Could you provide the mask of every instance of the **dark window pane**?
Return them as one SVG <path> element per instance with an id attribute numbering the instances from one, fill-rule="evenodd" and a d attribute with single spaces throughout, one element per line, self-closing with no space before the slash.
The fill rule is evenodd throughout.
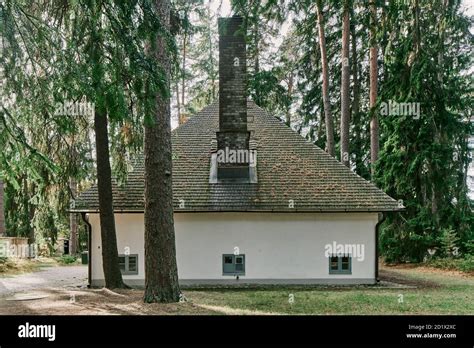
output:
<path id="1" fill-rule="evenodd" d="M 125 257 L 121 256 L 119 256 L 119 266 L 120 270 L 125 270 Z"/>
<path id="2" fill-rule="evenodd" d="M 331 257 L 330 266 L 331 270 L 338 270 L 338 257 Z"/>
<path id="3" fill-rule="evenodd" d="M 224 262 L 227 264 L 231 264 L 233 263 L 232 258 L 231 256 L 225 256 L 224 258 Z"/>
<path id="4" fill-rule="evenodd" d="M 350 261 L 349 257 L 343 257 L 342 260 L 342 264 L 341 266 L 342 270 L 349 270 L 349 259 Z"/>
<path id="5" fill-rule="evenodd" d="M 241 257 L 236 257 L 236 264 L 242 264 L 243 262 L 243 258 Z"/>
<path id="6" fill-rule="evenodd" d="M 135 256 L 131 257 L 129 257 L 129 271 L 136 271 L 137 269 L 137 257 Z"/>

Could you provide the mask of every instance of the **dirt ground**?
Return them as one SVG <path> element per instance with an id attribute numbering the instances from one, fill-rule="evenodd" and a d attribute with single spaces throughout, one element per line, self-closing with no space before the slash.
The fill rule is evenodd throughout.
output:
<path id="1" fill-rule="evenodd" d="M 172 304 L 144 304 L 142 300 L 143 290 L 120 290 L 116 292 L 105 289 L 90 289 L 86 288 L 87 280 L 87 266 L 57 266 L 43 267 L 39 271 L 14 275 L 0 276 L 0 315 L 32 315 L 36 314 L 47 315 L 116 315 L 133 314 L 137 315 L 150 314 L 213 314 L 214 311 L 199 307 L 187 302 Z"/>
<path id="2" fill-rule="evenodd" d="M 30 294 L 41 296 L 47 295 L 47 297 L 35 300 L 15 301 L 10 301 L 4 298 L 0 299 L 0 315 L 33 315 L 37 314 L 46 315 L 145 315 L 149 314 L 162 315 L 174 315 L 187 314 L 191 315 L 206 314 L 214 314 L 215 312 L 198 306 L 188 302 L 169 304 L 144 304 L 142 300 L 143 291 L 137 290 L 120 290 L 116 293 L 106 289 L 71 289 L 50 288 L 31 292 Z"/>
<path id="3" fill-rule="evenodd" d="M 30 272 L 18 274 L 0 275 L 0 296 L 33 290 L 39 290 L 48 288 L 85 287 L 87 283 L 87 277 L 88 271 L 87 266 L 82 265 L 62 266 L 48 264 L 48 266 L 38 266 L 35 272 Z"/>

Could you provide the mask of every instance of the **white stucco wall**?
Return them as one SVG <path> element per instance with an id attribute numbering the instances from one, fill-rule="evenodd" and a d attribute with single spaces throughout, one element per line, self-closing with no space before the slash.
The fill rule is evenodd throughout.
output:
<path id="1" fill-rule="evenodd" d="M 375 280 L 375 227 L 378 217 L 376 213 L 336 213 L 332 214 L 320 213 L 177 213 L 175 217 L 178 271 L 180 280 L 234 280 L 234 276 L 222 276 L 222 254 L 234 254 L 234 248 L 238 246 L 240 254 L 245 254 L 245 276 L 240 276 L 240 281 L 255 280 L 273 282 L 273 280 L 292 280 L 291 282 L 312 282 L 329 283 L 344 279 L 357 283 L 369 283 Z M 125 247 L 129 248 L 131 254 L 139 254 L 139 275 L 124 275 L 125 280 L 134 280 L 131 284 L 144 279 L 144 231 L 143 214 L 116 214 L 116 223 L 119 253 L 124 253 Z M 364 261 L 352 260 L 352 275 L 337 275 L 329 274 L 328 260 L 325 254 L 325 245 L 334 243 L 364 245 Z M 90 214 L 90 221 L 93 231 L 92 236 L 92 279 L 99 282 L 103 279 L 100 236 L 100 227 L 98 214 Z"/>

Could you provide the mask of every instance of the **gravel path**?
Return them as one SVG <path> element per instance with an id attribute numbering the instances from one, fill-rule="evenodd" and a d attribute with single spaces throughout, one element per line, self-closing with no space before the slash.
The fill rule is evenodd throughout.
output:
<path id="1" fill-rule="evenodd" d="M 0 296 L 26 291 L 37 290 L 53 287 L 62 287 L 81 286 L 87 284 L 87 278 L 88 270 L 87 265 L 82 266 L 66 266 L 46 267 L 41 269 L 40 271 L 29 273 L 8 277 L 0 277 Z"/>

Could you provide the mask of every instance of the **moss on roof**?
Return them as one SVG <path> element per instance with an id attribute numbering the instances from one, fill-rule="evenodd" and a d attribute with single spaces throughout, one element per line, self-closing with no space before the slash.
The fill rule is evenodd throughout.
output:
<path id="1" fill-rule="evenodd" d="M 173 158 L 173 196 L 175 212 L 186 211 L 319 211 L 327 212 L 338 211 L 393 211 L 400 210 L 399 203 L 372 184 L 356 174 L 318 147 L 307 141 L 276 118 L 251 102 L 248 103 L 248 116 L 253 122 L 249 123 L 249 130 L 253 132 L 252 139 L 255 143 L 257 152 L 257 167 L 258 183 L 221 183 L 209 184 L 210 157 L 212 149 L 211 142 L 218 128 L 219 106 L 217 101 L 191 117 L 189 121 L 172 132 Z M 129 173 L 127 182 L 120 186 L 113 180 L 114 211 L 144 211 L 144 165 L 143 156 L 139 156 L 133 163 L 133 170 Z M 94 185 L 76 198 L 74 211 L 83 212 L 99 210 L 97 187 Z"/>

